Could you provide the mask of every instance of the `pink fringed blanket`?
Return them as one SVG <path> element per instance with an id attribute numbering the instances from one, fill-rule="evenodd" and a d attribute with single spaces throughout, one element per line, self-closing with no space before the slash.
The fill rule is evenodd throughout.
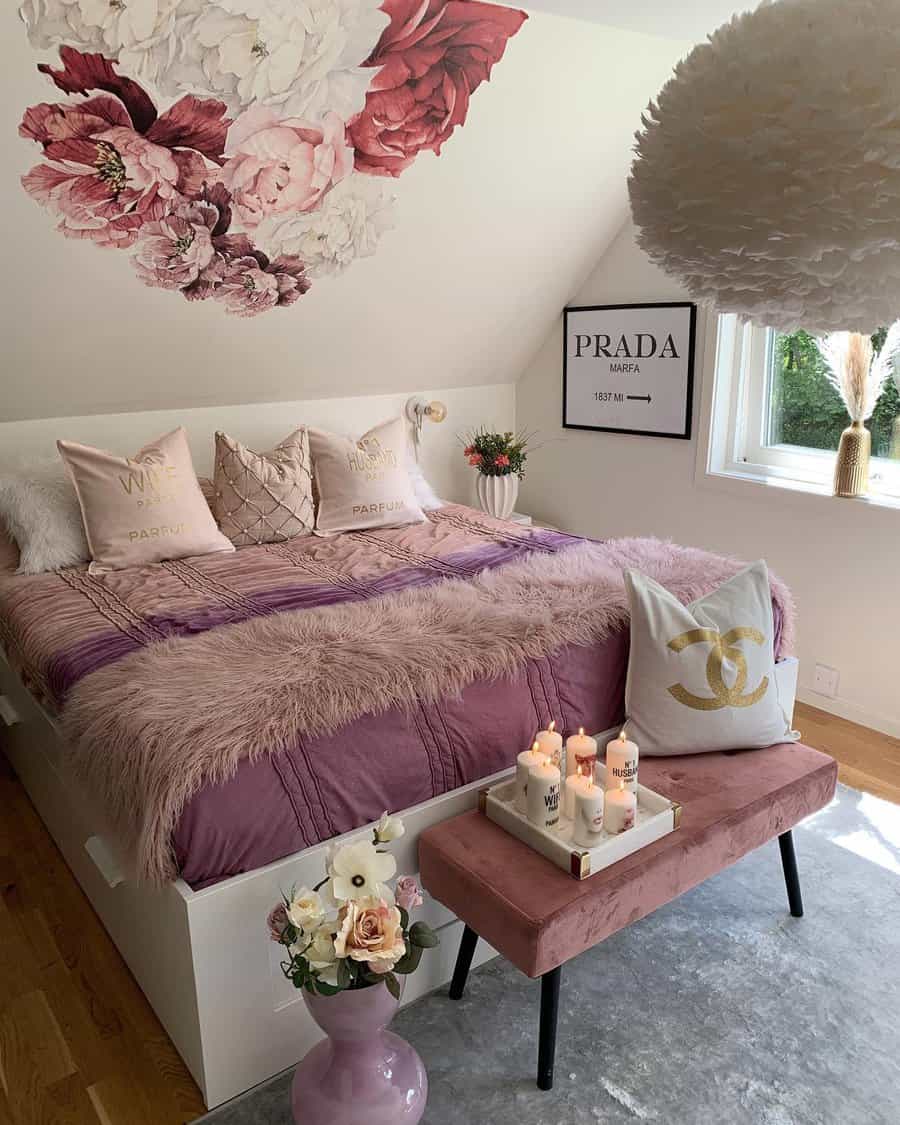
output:
<path id="1" fill-rule="evenodd" d="M 636 566 L 686 602 L 708 593 L 743 565 L 709 553 L 652 540 L 622 540 L 602 543 L 572 541 L 553 553 L 540 553 L 465 577 L 441 576 L 440 580 L 359 601 L 265 614 L 215 626 L 198 634 L 153 641 L 82 677 L 71 689 L 62 715 L 73 769 L 106 810 L 110 824 L 139 876 L 160 883 L 178 874 L 170 837 L 186 804 L 201 787 L 228 781 L 244 760 L 280 754 L 303 737 L 330 732 L 364 715 L 377 715 L 396 707 L 435 708 L 441 699 L 458 694 L 475 681 L 513 675 L 528 661 L 545 658 L 567 645 L 590 645 L 628 622 L 622 569 Z M 794 609 L 787 589 L 773 577 L 773 599 L 782 619 L 778 656 L 791 649 Z"/>

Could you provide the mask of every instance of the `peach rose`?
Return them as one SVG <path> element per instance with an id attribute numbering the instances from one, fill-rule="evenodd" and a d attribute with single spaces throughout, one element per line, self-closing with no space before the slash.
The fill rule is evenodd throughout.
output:
<path id="1" fill-rule="evenodd" d="M 350 173 L 353 167 L 353 152 L 346 144 L 344 123 L 333 113 L 325 113 L 321 125 L 310 125 L 296 119 L 280 120 L 268 106 L 256 106 L 244 112 L 229 128 L 226 144 L 227 161 L 220 173 L 221 181 L 232 195 L 234 208 L 246 229 L 251 230 L 269 216 L 307 212 L 317 207 L 324 193 Z"/>
<path id="2" fill-rule="evenodd" d="M 382 974 L 390 972 L 405 953 L 405 945 L 399 909 L 377 897 L 367 897 L 345 903 L 338 916 L 339 929 L 335 939 L 334 946 L 337 957 L 367 962 L 372 972 Z"/>

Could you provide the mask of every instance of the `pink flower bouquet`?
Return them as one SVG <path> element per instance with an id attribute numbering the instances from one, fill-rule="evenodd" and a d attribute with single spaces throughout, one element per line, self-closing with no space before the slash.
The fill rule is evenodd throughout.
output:
<path id="1" fill-rule="evenodd" d="M 280 968 L 295 987 L 328 996 L 349 989 L 365 988 L 384 982 L 393 996 L 400 997 L 398 976 L 412 973 L 418 966 L 424 949 L 439 945 L 438 937 L 425 922 L 410 923 L 410 912 L 424 902 L 416 881 L 410 875 L 399 878 L 393 891 L 388 883 L 396 874 L 396 859 L 382 846 L 404 835 L 403 821 L 385 813 L 374 829 L 373 840 L 352 841 L 335 848 L 328 857 L 326 878 L 314 888 L 295 888 L 270 910 L 266 925 L 271 939 L 286 948 L 286 956 Z"/>
<path id="2" fill-rule="evenodd" d="M 463 453 L 470 465 L 486 476 L 501 476 L 516 474 L 520 480 L 524 478 L 525 468 L 531 436 L 521 432 L 515 434 L 509 431 L 501 433 L 478 430 L 463 439 L 464 445 Z"/>

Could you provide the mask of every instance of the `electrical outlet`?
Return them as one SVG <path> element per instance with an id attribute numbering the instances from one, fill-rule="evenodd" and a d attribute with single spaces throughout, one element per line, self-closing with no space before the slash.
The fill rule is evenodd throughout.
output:
<path id="1" fill-rule="evenodd" d="M 840 675 L 838 670 L 823 664 L 815 664 L 813 688 L 818 694 L 831 698 L 837 697 Z"/>

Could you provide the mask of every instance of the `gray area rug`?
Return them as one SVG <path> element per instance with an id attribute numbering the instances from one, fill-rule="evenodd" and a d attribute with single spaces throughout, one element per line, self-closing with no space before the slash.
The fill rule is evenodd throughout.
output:
<path id="1" fill-rule="evenodd" d="M 900 1125 L 900 807 L 840 786 L 835 802 L 794 832 L 807 917 L 797 920 L 788 914 L 777 846 L 775 842 L 567 965 L 563 974 L 555 1089 L 541 1094 L 534 1084 L 539 986 L 501 959 L 472 972 L 464 1001 L 453 1003 L 442 990 L 403 1009 L 392 1027 L 419 1050 L 431 1079 L 426 1125 L 636 1125 Z M 202 1119 L 217 1125 L 290 1125 L 289 1074 L 278 1077 Z"/>

